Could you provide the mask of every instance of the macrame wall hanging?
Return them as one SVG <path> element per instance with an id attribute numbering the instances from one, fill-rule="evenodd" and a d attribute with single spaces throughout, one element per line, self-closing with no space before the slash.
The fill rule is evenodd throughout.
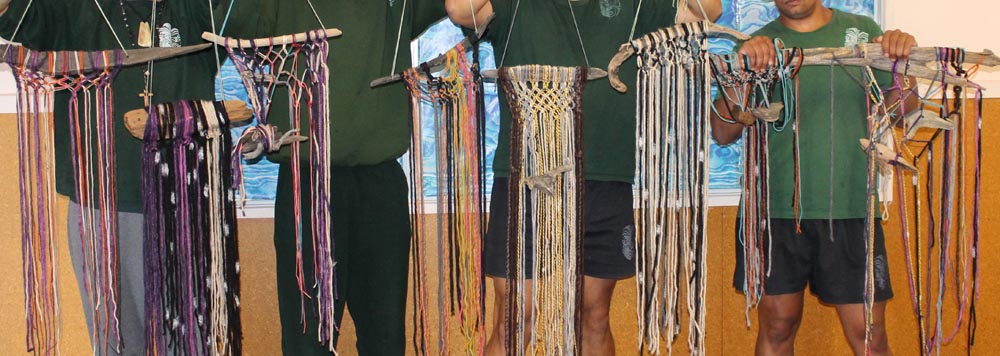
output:
<path id="1" fill-rule="evenodd" d="M 722 112 L 717 115 L 725 120 L 732 118 L 734 123 L 746 125 L 742 142 L 744 172 L 741 181 L 741 204 L 739 208 L 737 234 L 740 242 L 737 247 L 743 249 L 744 292 L 746 299 L 746 322 L 750 325 L 750 310 L 758 303 L 764 292 L 764 286 L 770 270 L 769 256 L 771 247 L 769 185 L 770 180 L 769 163 L 768 134 L 770 130 L 780 132 L 790 125 L 793 131 L 794 142 L 798 143 L 798 84 L 796 76 L 804 59 L 801 48 L 783 49 L 780 40 L 775 40 L 777 58 L 776 64 L 760 72 L 753 71 L 746 56 L 733 55 L 712 56 L 712 71 L 721 94 L 740 109 L 735 112 Z M 799 210 L 799 176 L 796 168 L 794 209 Z M 779 84 L 782 90 L 782 100 L 779 104 L 769 102 Z M 792 158 L 798 167 L 797 145 Z"/>
<path id="2" fill-rule="evenodd" d="M 467 60 L 465 44 L 460 44 L 440 56 L 442 67 L 440 71 L 428 64 L 406 70 L 401 76 L 410 95 L 412 134 L 409 162 L 411 224 L 413 231 L 412 248 L 415 331 L 413 344 L 418 355 L 431 354 L 434 347 L 439 355 L 451 354 L 451 345 L 461 345 L 462 354 L 479 355 L 485 350 L 485 311 L 482 263 L 482 237 L 485 232 L 486 213 L 485 184 L 485 118 L 482 80 L 478 68 L 478 51 L 473 43 L 473 61 Z M 433 160 L 437 165 L 428 167 L 423 140 L 425 134 L 421 108 L 425 102 L 433 107 L 433 130 L 434 143 Z M 436 223 L 427 221 L 425 193 L 423 183 L 428 169 L 436 173 Z M 434 275 L 436 271 L 437 301 L 432 303 L 428 274 Z M 453 342 L 448 335 L 456 327 L 464 338 Z M 436 247 L 438 259 L 429 259 L 427 250 Z M 450 318 L 457 313 L 458 325 L 452 326 Z M 439 320 L 436 332 L 431 324 L 432 319 Z M 431 311 L 437 309 L 437 316 L 432 316 Z M 436 347 L 433 342 L 435 332 L 437 336 Z"/>
<path id="3" fill-rule="evenodd" d="M 927 355 L 938 353 L 955 339 L 964 326 L 967 337 L 967 347 L 970 352 L 976 337 L 976 304 L 979 294 L 979 236 L 982 145 L 981 139 L 982 113 L 982 87 L 968 80 L 981 66 L 1000 66 L 1000 59 L 988 52 L 975 53 L 953 48 L 914 48 L 909 63 L 894 63 L 891 68 L 896 85 L 886 90 L 880 89 L 870 66 L 863 69 L 869 106 L 869 136 L 861 142 L 869 157 L 868 183 L 869 199 L 868 229 L 866 233 L 867 266 L 865 307 L 867 324 L 866 333 L 870 341 L 876 267 L 873 239 L 879 200 L 883 201 L 882 220 L 888 219 L 890 208 L 886 202 L 898 194 L 898 208 L 912 307 L 918 322 L 921 353 Z M 898 115 L 900 102 L 886 102 L 884 95 L 889 89 L 920 96 L 921 108 L 905 115 Z M 920 68 L 916 76 L 933 80 L 926 92 L 921 95 L 905 76 L 914 74 L 912 68 Z M 946 321 L 943 312 L 947 301 L 955 301 L 957 313 L 954 321 Z M 912 196 L 908 197 L 907 182 L 911 185 Z M 934 102 L 933 95 L 940 95 L 940 101 Z M 926 167 L 919 164 L 926 156 Z M 950 280 L 955 288 L 948 287 Z"/>
<path id="4" fill-rule="evenodd" d="M 609 65 L 612 87 L 623 92 L 627 89 L 617 76 L 623 61 L 636 54 L 638 63 L 636 121 L 636 186 L 639 203 L 636 219 L 637 273 L 637 310 L 640 333 L 639 344 L 653 354 L 660 353 L 660 341 L 665 339 L 668 352 L 672 352 L 673 341 L 681 331 L 681 294 L 685 292 L 688 320 L 688 345 L 693 355 L 704 353 L 707 264 L 708 181 L 710 146 L 709 133 L 712 97 L 710 56 L 708 50 L 709 35 L 726 34 L 740 39 L 746 36 L 706 22 L 680 24 L 650 33 L 623 45 Z"/>
<path id="5" fill-rule="evenodd" d="M 583 130 L 582 97 L 588 74 L 585 68 L 526 65 L 514 67 L 504 67 L 499 70 L 499 80 L 512 111 L 508 231 L 508 275 L 515 277 L 508 279 L 508 304 L 506 313 L 507 349 L 514 354 L 571 355 L 579 353 L 580 317 L 582 298 L 582 256 L 584 184 L 583 165 Z M 534 256 L 527 256 L 523 240 L 532 239 Z M 529 257 L 533 259 L 533 273 L 528 277 L 523 267 Z M 524 296 L 525 282 L 530 277 L 533 283 L 532 295 Z M 532 310 L 525 310 L 525 297 L 532 298 Z M 531 330 L 529 341 L 525 339 L 525 330 Z"/>
<path id="6" fill-rule="evenodd" d="M 853 78 L 865 91 L 869 107 L 869 136 L 861 139 L 861 146 L 868 156 L 868 213 L 865 237 L 867 258 L 865 283 L 866 347 L 871 338 L 877 262 L 874 251 L 874 231 L 880 199 L 883 207 L 880 219 L 884 222 L 890 218 L 890 201 L 897 201 L 912 305 L 920 329 L 919 338 L 922 354 L 929 355 L 940 351 L 943 345 L 952 341 L 965 325 L 969 351 L 975 340 L 979 271 L 978 263 L 981 163 L 982 88 L 968 79 L 982 66 L 1000 67 L 1000 59 L 989 51 L 978 53 L 950 48 L 914 47 L 907 62 L 897 62 L 884 57 L 880 44 L 864 44 L 846 48 L 816 48 L 804 50 L 804 65 L 830 65 L 832 77 L 834 65 L 862 67 L 862 78 Z M 902 101 L 886 102 L 885 93 L 897 89 L 905 96 L 918 95 L 921 109 L 903 115 L 899 114 Z M 896 78 L 894 87 L 883 90 L 875 79 L 873 68 L 891 72 Z M 944 303 L 951 300 L 957 301 L 958 315 L 952 327 L 943 320 Z M 906 76 L 929 79 L 932 83 L 922 95 Z M 955 293 L 949 297 L 948 279 L 954 280 Z M 966 94 L 974 91 L 972 108 Z M 911 184 L 912 197 L 907 196 L 906 184 Z M 931 98 L 939 92 L 942 98 L 938 103 Z M 924 169 L 918 168 L 924 156 L 927 163 Z M 948 98 L 949 89 L 955 96 Z"/>
<path id="7" fill-rule="evenodd" d="M 37 354 L 58 354 L 59 328 L 60 323 L 56 276 L 57 272 L 55 208 L 54 115 L 50 112 L 54 105 L 54 92 L 61 90 L 70 90 L 69 117 L 69 125 L 76 200 L 82 207 L 79 218 L 84 260 L 83 286 L 93 305 L 84 306 L 85 312 L 91 313 L 95 324 L 92 340 L 95 353 L 119 349 L 117 275 L 118 268 L 117 223 L 115 188 L 115 161 L 111 83 L 122 64 L 122 51 L 86 52 L 36 52 L 22 47 L 4 46 L 4 60 L 12 69 L 18 88 L 18 124 L 19 180 L 22 222 L 21 226 L 27 326 L 27 349 Z"/>
<path id="8" fill-rule="evenodd" d="M 142 172 L 143 176 L 145 281 L 146 353 L 152 355 L 242 355 L 242 333 L 239 304 L 240 292 L 239 259 L 233 167 L 229 155 L 231 151 L 230 124 L 224 105 L 208 101 L 180 101 L 151 107 L 145 131 Z"/>
<path id="9" fill-rule="evenodd" d="M 291 144 L 291 163 L 293 174 L 295 217 L 298 228 L 296 236 L 298 249 L 296 258 L 297 278 L 302 298 L 302 314 L 306 313 L 307 300 L 315 304 L 319 320 L 317 327 L 320 343 L 326 345 L 333 351 L 335 345 L 331 342 L 338 331 L 334 315 L 334 307 L 337 296 L 330 205 L 332 155 L 329 104 L 328 38 L 339 36 L 341 32 L 335 28 L 279 37 L 250 40 L 223 38 L 210 33 L 203 34 L 203 38 L 224 47 L 240 73 L 249 95 L 250 103 L 260 124 L 247 130 L 234 150 L 233 159 L 238 161 L 240 152 L 277 152 L 285 142 Z M 303 104 L 307 104 L 309 139 L 310 215 L 311 227 L 302 226 L 300 174 L 301 168 L 299 143 L 305 138 L 289 136 L 299 132 Z M 289 98 L 290 131 L 280 136 L 276 128 L 268 123 L 271 99 L 279 87 L 286 88 Z M 301 229 L 311 228 L 313 251 L 314 275 L 308 283 L 304 273 Z M 247 144 L 258 146 L 257 150 L 241 147 Z"/>

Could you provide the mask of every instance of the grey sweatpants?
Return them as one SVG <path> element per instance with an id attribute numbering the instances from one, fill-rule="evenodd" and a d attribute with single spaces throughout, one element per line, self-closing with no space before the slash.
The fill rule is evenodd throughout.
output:
<path id="1" fill-rule="evenodd" d="M 80 294 L 91 341 L 96 351 L 95 355 L 144 355 L 145 328 L 144 323 L 143 244 L 143 215 L 139 213 L 118 212 L 119 236 L 119 291 L 118 300 L 119 322 L 122 340 L 121 352 L 116 352 L 114 340 L 94 340 L 94 322 L 93 308 L 84 283 L 81 235 L 79 223 L 80 205 L 71 201 L 68 210 L 68 244 Z M 72 350 L 71 354 L 84 354 L 83 350 Z"/>

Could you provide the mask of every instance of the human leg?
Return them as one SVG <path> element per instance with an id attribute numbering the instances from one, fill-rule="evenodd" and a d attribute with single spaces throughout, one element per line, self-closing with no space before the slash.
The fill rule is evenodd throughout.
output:
<path id="1" fill-rule="evenodd" d="M 94 318 L 91 301 L 85 286 L 81 234 L 79 222 L 81 208 L 79 204 L 70 202 L 68 212 L 68 246 L 75 275 L 77 280 L 87 326 L 96 355 L 145 355 L 145 325 L 144 316 L 145 286 L 143 280 L 143 216 L 139 213 L 118 212 L 118 225 L 119 271 L 117 305 L 119 314 L 118 318 L 122 344 L 120 351 L 116 350 L 115 340 L 94 340 Z M 103 325 L 106 321 L 98 320 L 98 325 Z"/>
<path id="2" fill-rule="evenodd" d="M 399 164 L 394 160 L 375 165 L 345 168 L 353 178 L 345 179 L 353 184 L 339 184 L 333 193 L 349 199 L 334 199 L 333 210 L 347 212 L 354 223 L 356 233 L 345 237 L 351 240 L 345 245 L 336 245 L 338 275 L 341 297 L 346 299 L 357 334 L 357 348 L 360 355 L 404 355 L 406 345 L 405 322 L 410 243 L 410 229 L 406 178 Z M 354 190 L 353 194 L 345 190 Z"/>
<path id="3" fill-rule="evenodd" d="M 313 275 L 313 250 L 309 216 L 310 202 L 308 191 L 308 175 L 304 173 L 300 181 L 303 188 L 301 205 L 302 217 L 301 229 L 296 225 L 294 211 L 294 197 L 292 172 L 289 165 L 281 164 L 279 171 L 275 206 L 274 235 L 277 295 L 282 338 L 281 340 L 283 355 L 322 356 L 332 355 L 327 346 L 318 342 L 318 319 L 315 305 L 312 299 L 303 299 L 297 275 L 296 256 L 296 230 L 301 231 L 302 241 L 303 288 L 312 295 Z M 332 224 L 334 237 L 350 232 L 347 220 Z M 338 300 L 335 318 L 339 324 L 343 311 L 343 300 Z"/>
<path id="4" fill-rule="evenodd" d="M 845 337 L 856 355 L 866 355 L 866 322 L 864 305 L 867 286 L 866 281 L 868 266 L 868 253 L 864 233 L 868 229 L 865 219 L 844 219 L 832 221 L 832 229 L 829 221 L 824 221 L 825 224 L 819 233 L 822 243 L 811 288 L 823 302 L 835 305 L 839 316 Z M 892 297 L 892 289 L 888 271 L 888 263 L 884 243 L 884 236 L 880 221 L 875 221 L 873 240 L 873 268 L 874 273 L 872 283 L 874 288 L 871 337 L 868 344 L 872 355 L 891 355 L 886 332 L 885 317 L 885 302 Z"/>
<path id="5" fill-rule="evenodd" d="M 803 299 L 804 293 L 800 291 L 795 293 L 772 295 L 764 295 L 758 305 L 758 335 L 755 348 L 755 354 L 759 356 L 784 355 L 794 355 L 794 340 L 802 318 Z"/>
<path id="6" fill-rule="evenodd" d="M 583 324 L 582 331 L 582 355 L 603 356 L 613 356 L 615 352 L 614 340 L 611 332 L 609 316 L 611 299 L 618 280 L 614 279 L 604 279 L 585 276 L 583 284 L 583 305 L 582 320 Z"/>

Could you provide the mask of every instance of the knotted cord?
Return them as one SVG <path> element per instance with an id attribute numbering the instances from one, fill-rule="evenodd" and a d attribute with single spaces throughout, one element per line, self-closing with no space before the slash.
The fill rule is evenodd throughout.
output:
<path id="1" fill-rule="evenodd" d="M 143 163 L 144 209 L 144 260 L 146 335 L 145 347 L 147 355 L 240 355 L 242 351 L 242 333 L 239 304 L 240 290 L 238 241 L 236 225 L 235 191 L 231 180 L 233 164 L 226 156 L 231 150 L 229 123 L 223 104 L 206 101 L 180 101 L 151 107 L 144 137 Z"/>
<path id="2" fill-rule="evenodd" d="M 511 106 L 512 117 L 511 136 L 511 169 L 509 193 L 508 222 L 508 284 L 506 328 L 508 354 L 524 356 L 527 342 L 527 354 L 560 355 L 574 355 L 579 353 L 580 311 L 578 307 L 582 302 L 582 279 L 583 195 L 584 185 L 583 164 L 582 97 L 587 78 L 587 69 L 533 65 L 500 68 L 500 82 Z M 525 310 L 524 290 L 527 278 L 524 268 L 527 257 L 524 243 L 528 238 L 533 242 L 532 311 Z M 541 176 L 551 177 L 545 189 L 525 189 L 529 180 Z M 525 340 L 525 328 L 532 330 L 531 339 Z M 526 226 L 532 226 L 532 235 L 528 236 Z M 530 205 L 530 215 L 524 215 Z"/>
<path id="3" fill-rule="evenodd" d="M 303 242 L 302 225 L 300 173 L 300 142 L 291 142 L 291 166 L 293 174 L 294 210 L 296 225 L 296 275 L 302 297 L 302 314 L 305 321 L 307 299 L 313 299 L 318 313 L 318 341 L 334 351 L 333 339 L 338 330 L 334 314 L 334 302 L 337 297 L 334 242 L 332 238 L 330 205 L 332 156 L 329 105 L 329 72 L 327 65 L 329 48 L 325 31 L 317 30 L 307 32 L 307 39 L 302 42 L 262 47 L 236 48 L 230 44 L 244 42 L 236 39 L 225 39 L 225 46 L 241 77 L 249 94 L 249 100 L 260 125 L 266 127 L 259 130 L 247 130 L 246 136 L 275 131 L 268 127 L 271 99 L 279 86 L 288 89 L 290 130 L 299 130 L 303 103 L 307 104 L 310 145 L 309 157 L 311 234 L 313 239 L 314 283 L 307 283 L 303 263 Z M 241 149 L 238 145 L 234 150 L 233 159 L 238 161 Z M 277 152 L 281 146 L 267 145 L 267 152 Z M 237 182 L 242 179 L 237 172 Z"/>
<path id="4" fill-rule="evenodd" d="M 777 60 L 775 65 L 758 72 L 751 70 L 748 56 L 734 55 L 713 56 L 711 64 L 714 77 L 726 99 L 740 108 L 739 114 L 727 113 L 731 120 L 721 113 L 717 113 L 722 119 L 747 125 L 742 142 L 744 155 L 742 162 L 744 169 L 741 184 L 741 201 L 737 231 L 737 235 L 744 260 L 743 290 L 746 300 L 746 323 L 750 325 L 750 310 L 757 305 L 764 293 L 765 282 L 770 273 L 770 258 L 772 243 L 770 224 L 770 174 L 769 133 L 772 129 L 778 132 L 790 123 L 796 128 L 798 120 L 798 86 L 797 75 L 803 60 L 802 50 L 798 48 L 784 49 L 780 41 L 775 41 Z M 782 104 L 769 103 L 777 84 L 782 86 Z M 771 117 L 753 117 L 762 111 L 780 110 L 784 112 L 779 121 L 778 114 Z M 792 205 L 798 206 L 798 154 L 791 158 L 796 161 L 796 198 Z M 730 90 L 736 94 L 734 98 L 729 95 Z M 798 136 L 797 127 L 794 132 Z"/>
<path id="5" fill-rule="evenodd" d="M 124 55 L 121 51 L 87 52 L 36 52 L 20 47 L 13 51 L 7 50 L 3 59 L 11 66 L 18 88 L 19 178 L 22 224 L 22 244 L 24 268 L 27 345 L 29 352 L 48 354 L 58 352 L 59 320 L 56 281 L 55 229 L 54 150 L 53 115 L 45 113 L 53 107 L 55 91 L 70 90 L 69 114 L 70 140 L 76 201 L 81 205 L 79 220 L 83 258 L 83 286 L 92 304 L 83 307 L 92 314 L 95 325 L 92 332 L 93 353 L 106 353 L 109 346 L 119 352 L 121 348 L 118 318 L 118 239 L 115 173 L 115 160 L 111 82 L 118 72 Z M 85 58 L 92 63 L 103 63 L 104 70 L 81 71 Z"/>
<path id="6" fill-rule="evenodd" d="M 437 270 L 438 288 L 437 318 L 439 322 L 437 355 L 450 355 L 450 318 L 457 310 L 459 321 L 458 328 L 464 339 L 460 343 L 465 354 L 478 355 L 484 351 L 486 338 L 483 308 L 484 289 L 482 263 L 482 235 L 485 231 L 485 116 L 482 83 L 477 62 L 466 59 L 466 49 L 461 43 L 447 52 L 444 71 L 436 75 L 425 66 L 409 69 L 402 73 L 410 99 L 412 137 L 410 152 L 410 184 L 414 296 L 414 347 L 417 354 L 426 355 L 431 352 L 431 306 L 428 290 L 428 266 L 427 249 L 435 244 L 438 248 Z M 423 187 L 426 168 L 432 168 L 437 178 L 437 227 L 433 231 L 425 220 L 425 193 Z M 424 154 L 422 107 L 426 103 L 433 107 L 432 129 L 434 136 L 434 151 L 429 155 Z M 437 166 L 428 166 L 431 156 L 437 162 Z M 478 49 L 473 46 L 474 58 L 478 57 Z M 428 233 L 437 230 L 436 239 Z"/>
<path id="7" fill-rule="evenodd" d="M 709 144 L 708 129 L 711 100 L 711 80 L 707 37 L 702 23 L 692 23 L 659 30 L 631 42 L 636 51 L 639 70 L 637 81 L 636 173 L 639 202 L 636 229 L 637 300 L 641 348 L 644 344 L 652 354 L 659 354 L 660 340 L 672 340 L 681 331 L 680 290 L 687 291 L 688 342 L 692 355 L 704 352 L 706 272 L 708 157 Z M 672 342 L 667 342 L 668 352 L 672 352 Z"/>

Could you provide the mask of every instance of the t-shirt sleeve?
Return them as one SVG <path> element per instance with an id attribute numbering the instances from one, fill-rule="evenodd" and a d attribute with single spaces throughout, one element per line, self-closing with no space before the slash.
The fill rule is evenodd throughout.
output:
<path id="1" fill-rule="evenodd" d="M 643 35 L 657 30 L 664 27 L 674 26 L 677 10 L 674 4 L 674 0 L 664 0 L 642 1 L 634 0 L 635 6 L 639 13 L 639 20 L 636 26 L 635 37 L 639 37 Z"/>
<path id="2" fill-rule="evenodd" d="M 444 0 L 414 0 L 414 8 L 413 6 L 414 15 L 412 25 L 412 33 L 414 38 L 428 29 L 431 26 L 443 18 L 448 17 L 444 7 Z"/>
<path id="3" fill-rule="evenodd" d="M 37 0 L 33 1 L 23 0 L 12 0 L 9 4 L 6 12 L 0 18 L 0 36 L 11 41 L 22 43 L 26 46 L 38 50 L 46 50 L 51 46 L 55 36 L 61 35 L 53 29 L 65 28 L 71 21 L 66 15 L 69 11 L 65 8 L 77 2 L 65 2 L 58 0 Z M 17 30 L 16 39 L 11 37 Z M 19 21 L 21 26 L 17 28 Z"/>
<path id="4" fill-rule="evenodd" d="M 493 8 L 494 17 L 487 30 L 487 31 L 483 38 L 490 41 L 494 44 L 494 48 L 501 41 L 505 41 L 511 25 L 511 18 L 513 11 L 514 2 L 510 0 L 490 0 Z M 470 29 L 467 33 L 472 33 Z"/>

